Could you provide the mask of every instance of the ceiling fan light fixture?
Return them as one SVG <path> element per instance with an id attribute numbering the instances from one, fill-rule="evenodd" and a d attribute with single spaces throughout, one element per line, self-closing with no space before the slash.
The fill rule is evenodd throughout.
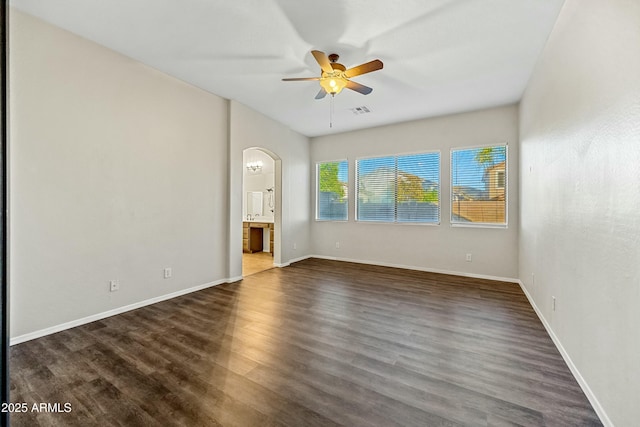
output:
<path id="1" fill-rule="evenodd" d="M 334 95 L 340 93 L 347 85 L 348 80 L 343 77 L 339 76 L 333 76 L 329 77 L 325 77 L 321 78 L 320 83 L 321 87 L 329 94 Z"/>

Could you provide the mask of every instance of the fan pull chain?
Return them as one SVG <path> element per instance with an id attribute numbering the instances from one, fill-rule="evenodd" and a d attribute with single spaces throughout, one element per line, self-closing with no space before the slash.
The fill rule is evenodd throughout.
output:
<path id="1" fill-rule="evenodd" d="M 332 122 L 334 110 L 334 96 L 332 93 L 330 100 L 330 128 L 332 128 Z"/>

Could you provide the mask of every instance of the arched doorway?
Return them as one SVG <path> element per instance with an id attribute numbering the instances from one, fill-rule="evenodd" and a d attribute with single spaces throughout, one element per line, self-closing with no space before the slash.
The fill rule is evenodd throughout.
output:
<path id="1" fill-rule="evenodd" d="M 275 267 L 279 262 L 280 256 L 281 216 L 281 163 L 279 157 L 266 149 L 258 147 L 243 149 L 242 210 L 242 277 Z"/>

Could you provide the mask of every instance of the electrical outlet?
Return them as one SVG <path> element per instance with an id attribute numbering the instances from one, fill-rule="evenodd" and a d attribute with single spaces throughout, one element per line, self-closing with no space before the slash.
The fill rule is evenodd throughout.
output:
<path id="1" fill-rule="evenodd" d="M 109 281 L 110 287 L 110 292 L 114 292 L 119 290 L 120 288 L 119 281 L 117 280 L 111 280 Z"/>
<path id="2" fill-rule="evenodd" d="M 468 262 L 472 262 L 472 255 L 471 253 L 467 253 L 466 256 L 466 261 Z"/>
<path id="3" fill-rule="evenodd" d="M 169 268 L 164 268 L 164 278 L 167 279 L 172 277 L 172 268 L 168 267 Z"/>
<path id="4" fill-rule="evenodd" d="M 340 248 L 340 242 L 336 242 L 335 244 L 335 248 L 338 249 Z"/>
<path id="5" fill-rule="evenodd" d="M 552 311 L 556 311 L 556 297 L 554 296 L 552 296 Z"/>
<path id="6" fill-rule="evenodd" d="M 297 248 L 297 243 L 293 243 L 293 249 L 296 250 Z"/>

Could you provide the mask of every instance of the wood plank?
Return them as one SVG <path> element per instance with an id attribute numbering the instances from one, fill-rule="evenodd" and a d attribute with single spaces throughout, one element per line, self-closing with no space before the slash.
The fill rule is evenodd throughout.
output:
<path id="1" fill-rule="evenodd" d="M 517 284 L 309 258 L 282 269 L 273 268 L 247 276 L 240 283 L 224 284 L 11 347 L 11 399 L 15 402 L 71 402 L 73 412 L 12 414 L 13 426 L 122 425 L 208 425 L 407 426 L 568 425 L 595 426 L 602 425 Z"/>

